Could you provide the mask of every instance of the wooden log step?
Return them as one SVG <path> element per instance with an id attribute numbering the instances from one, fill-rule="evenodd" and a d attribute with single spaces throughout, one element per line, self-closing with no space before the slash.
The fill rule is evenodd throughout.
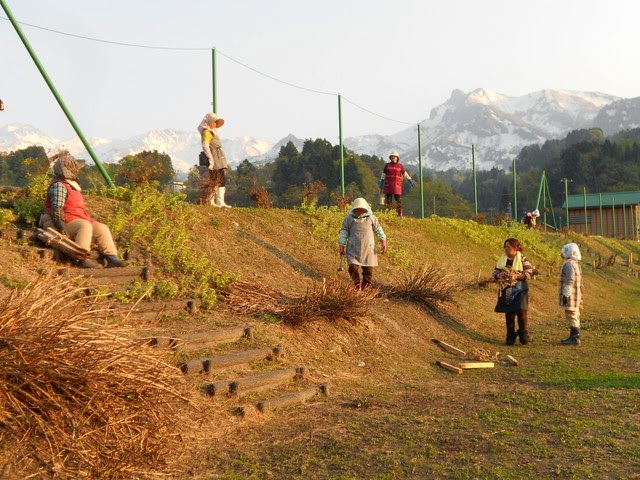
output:
<path id="1" fill-rule="evenodd" d="M 326 385 L 318 385 L 320 386 L 311 387 L 303 390 L 278 397 L 262 401 L 256 404 L 256 408 L 263 413 L 287 406 L 296 403 L 302 403 L 314 397 L 319 394 L 327 395 L 328 389 Z"/>
<path id="2" fill-rule="evenodd" d="M 230 388 L 232 381 L 227 380 L 213 383 L 209 383 L 205 384 L 200 387 L 200 391 L 204 394 L 208 396 L 213 397 L 216 399 L 225 399 L 230 397 Z"/>
<path id="3" fill-rule="evenodd" d="M 180 335 L 178 347 L 182 350 L 193 350 L 206 348 L 221 343 L 235 341 L 244 338 L 251 340 L 253 337 L 253 327 L 230 327 L 211 331 Z"/>
<path id="4" fill-rule="evenodd" d="M 149 266 L 126 266 L 128 267 L 116 268 L 91 268 L 87 269 L 66 267 L 57 270 L 58 275 L 68 277 L 77 277 L 98 278 L 127 277 L 134 277 L 139 278 L 142 280 L 149 279 L 152 272 Z"/>
<path id="5" fill-rule="evenodd" d="M 236 397 L 241 397 L 247 394 L 261 391 L 272 388 L 276 386 L 286 384 L 294 380 L 303 379 L 306 374 L 306 367 L 302 366 L 298 367 L 283 369 L 247 377 L 231 382 L 229 394 Z"/>
<path id="6" fill-rule="evenodd" d="M 258 349 L 222 355 L 206 359 L 197 359 L 186 362 L 179 362 L 177 365 L 184 374 L 210 373 L 210 371 L 248 363 L 252 361 L 265 359 L 273 361 L 277 360 L 281 353 L 281 347 L 275 347 Z"/>
<path id="7" fill-rule="evenodd" d="M 143 300 L 135 304 L 112 303 L 109 308 L 114 311 L 128 312 L 131 311 L 138 313 L 143 312 L 164 312 L 168 311 L 176 313 L 186 312 L 191 314 L 196 312 L 200 304 L 200 300 L 190 299 L 180 299 L 182 300 L 160 301 L 147 301 Z"/>

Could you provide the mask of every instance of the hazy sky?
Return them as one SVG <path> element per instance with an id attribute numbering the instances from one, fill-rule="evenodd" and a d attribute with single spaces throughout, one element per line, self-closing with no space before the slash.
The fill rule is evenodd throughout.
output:
<path id="1" fill-rule="evenodd" d="M 166 50 L 128 47 L 78 39 L 23 25 L 25 33 L 61 95 L 87 137 L 125 138 L 156 128 L 194 129 L 212 104 L 211 48 L 217 48 L 218 113 L 227 121 L 221 134 L 230 137 L 247 135 L 274 142 L 290 133 L 303 138 L 323 137 L 335 143 L 338 137 L 337 93 L 343 94 L 343 135 L 392 134 L 408 126 L 370 114 L 350 104 L 347 99 L 383 117 L 414 124 L 428 117 L 431 109 L 447 100 L 454 88 L 467 92 L 479 87 L 515 96 L 547 88 L 603 92 L 623 97 L 640 97 L 640 2 L 633 0 L 594 1 L 435 0 L 254 0 L 250 1 L 86 0 L 5 0 L 17 20 L 49 29 L 118 42 L 163 47 L 203 48 L 199 50 Z M 0 8 L 0 96 L 6 107 L 0 114 L 0 126 L 13 123 L 30 124 L 51 135 L 66 139 L 75 135 L 6 16 Z M 315 93 L 279 83 L 236 62 L 283 81 L 323 93 Z"/>

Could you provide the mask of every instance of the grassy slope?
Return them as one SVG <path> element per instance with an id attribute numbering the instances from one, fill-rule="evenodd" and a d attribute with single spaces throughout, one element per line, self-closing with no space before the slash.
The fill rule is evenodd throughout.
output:
<path id="1" fill-rule="evenodd" d="M 288 364 L 307 364 L 315 381 L 331 380 L 332 394 L 328 399 L 263 417 L 225 420 L 224 429 L 204 422 L 182 460 L 196 478 L 640 478 L 639 358 L 640 354 L 640 282 L 619 264 L 593 272 L 590 250 L 605 255 L 616 249 L 619 262 L 631 250 L 638 259 L 638 247 L 635 243 L 601 242 L 595 237 L 579 239 L 584 251 L 585 299 L 583 345 L 579 348 L 562 347 L 558 343 L 569 331 L 556 307 L 559 249 L 568 239 L 545 234 L 434 219 L 420 220 L 379 216 L 389 238 L 389 255 L 382 256 L 374 278 L 389 285 L 401 271 L 418 268 L 425 262 L 443 266 L 462 283 L 469 284 L 491 272 L 505 238 L 515 236 L 524 241 L 525 253 L 542 273 L 531 285 L 531 331 L 535 341 L 529 346 L 504 347 L 503 316 L 493 313 L 495 287 L 469 287 L 457 295 L 458 305 L 447 306 L 437 319 L 409 303 L 379 298 L 371 304 L 371 317 L 358 325 L 314 323 L 295 329 L 275 324 L 262 324 L 259 336 L 264 343 L 282 342 L 289 350 Z M 286 292 L 303 292 L 312 281 L 296 261 L 325 277 L 335 275 L 338 262 L 335 243 L 342 215 L 321 212 L 311 215 L 293 211 L 242 209 L 220 210 L 199 206 L 191 229 L 202 253 L 209 256 L 222 271 L 238 272 L 243 279 L 263 283 Z M 444 340 L 466 350 L 492 355 L 499 351 L 517 357 L 521 367 L 498 366 L 492 370 L 467 371 L 461 377 L 435 367 L 435 360 L 460 361 L 432 344 L 431 338 Z M 211 413 L 220 406 L 204 405 Z"/>
<path id="2" fill-rule="evenodd" d="M 458 303 L 436 319 L 408 303 L 378 299 L 371 306 L 371 318 L 359 325 L 315 323 L 296 330 L 276 325 L 265 326 L 265 335 L 290 347 L 293 363 L 305 362 L 319 381 L 330 377 L 334 393 L 328 400 L 265 418 L 241 420 L 242 428 L 214 441 L 198 455 L 192 470 L 197 478 L 565 478 L 632 478 L 640 472 L 639 423 L 640 353 L 640 283 L 619 264 L 593 272 L 591 251 L 607 256 L 613 251 L 594 237 L 578 239 L 583 246 L 586 296 L 582 348 L 566 348 L 557 343 L 569 330 L 556 307 L 559 250 L 568 238 L 437 220 L 398 219 L 383 215 L 381 219 L 389 237 L 390 253 L 382 258 L 374 276 L 388 285 L 398 273 L 430 262 L 444 266 L 464 284 L 489 274 L 501 249 L 502 241 L 511 235 L 524 238 L 526 254 L 542 273 L 531 285 L 531 326 L 534 344 L 505 348 L 502 316 L 494 313 L 495 287 L 467 288 L 458 295 Z M 204 210 L 200 221 L 213 229 L 196 226 L 202 233 L 202 246 L 221 267 L 285 291 L 303 291 L 311 280 L 285 262 L 291 257 L 325 276 L 336 275 L 335 239 L 342 216 L 329 214 L 309 215 L 291 211 L 229 210 Z M 520 360 L 521 366 L 466 372 L 460 377 L 435 367 L 434 360 L 458 361 L 432 344 L 431 338 L 440 338 L 468 351 L 510 353 Z M 637 259 L 637 245 L 615 243 L 619 263 L 631 250 Z M 270 246 L 268 251 L 238 234 L 238 229 L 255 236 Z"/>

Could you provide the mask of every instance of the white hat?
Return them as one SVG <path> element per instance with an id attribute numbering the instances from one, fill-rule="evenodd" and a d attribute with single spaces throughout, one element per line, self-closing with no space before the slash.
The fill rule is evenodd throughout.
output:
<path id="1" fill-rule="evenodd" d="M 578 245 L 575 243 L 568 243 L 562 247 L 562 257 L 566 259 L 572 258 L 578 261 L 581 260 L 581 254 Z"/>
<path id="2" fill-rule="evenodd" d="M 361 208 L 363 209 L 370 210 L 370 207 L 368 203 L 364 198 L 360 197 L 355 199 L 352 206 L 352 210 Z"/>
<path id="3" fill-rule="evenodd" d="M 210 112 L 212 113 L 208 113 L 205 117 L 207 124 L 210 125 L 215 123 L 215 128 L 219 128 L 225 123 L 224 119 L 220 118 L 216 113 Z"/>
<path id="4" fill-rule="evenodd" d="M 397 150 L 395 150 L 389 155 L 389 159 L 390 159 L 395 156 L 396 157 L 397 157 L 399 161 L 400 157 L 399 154 Z"/>

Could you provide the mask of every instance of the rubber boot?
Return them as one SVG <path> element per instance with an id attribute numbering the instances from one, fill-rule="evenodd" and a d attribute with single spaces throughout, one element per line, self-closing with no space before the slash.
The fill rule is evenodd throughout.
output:
<path id="1" fill-rule="evenodd" d="M 80 268 L 101 268 L 102 266 L 101 264 L 89 258 L 85 259 L 77 262 L 76 265 Z"/>
<path id="2" fill-rule="evenodd" d="M 129 261 L 119 259 L 116 255 L 106 255 L 105 257 L 107 261 L 107 268 L 120 268 L 125 267 L 129 265 Z"/>
<path id="3" fill-rule="evenodd" d="M 209 200 L 210 205 L 217 207 L 221 207 L 218 202 L 218 195 L 219 187 L 215 187 L 212 195 Z"/>
<path id="4" fill-rule="evenodd" d="M 226 187 L 217 187 L 216 198 L 216 206 L 221 207 L 230 208 L 232 207 L 226 204 L 224 199 L 226 190 Z"/>
<path id="5" fill-rule="evenodd" d="M 560 342 L 564 345 L 572 345 L 576 346 L 580 345 L 580 328 L 576 327 L 570 327 L 570 336 L 566 339 L 565 339 Z"/>
<path id="6" fill-rule="evenodd" d="M 403 208 L 401 207 L 397 207 L 396 210 L 399 218 L 403 218 Z"/>
<path id="7" fill-rule="evenodd" d="M 516 341 L 517 335 L 515 328 L 515 316 L 512 314 L 507 314 L 506 319 L 506 325 L 507 333 L 505 341 L 505 345 L 514 345 Z"/>
<path id="8" fill-rule="evenodd" d="M 518 325 L 519 329 L 517 333 L 519 337 L 520 343 L 524 345 L 528 344 L 531 340 L 528 331 L 528 318 L 527 311 L 523 311 L 519 312 L 518 317 Z"/>

